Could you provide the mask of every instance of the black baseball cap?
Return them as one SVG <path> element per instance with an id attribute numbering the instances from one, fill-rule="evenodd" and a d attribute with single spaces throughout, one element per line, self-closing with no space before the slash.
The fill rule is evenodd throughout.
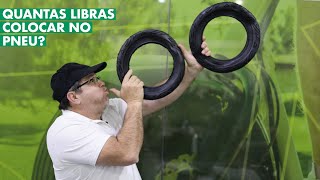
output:
<path id="1" fill-rule="evenodd" d="M 51 80 L 51 87 L 53 91 L 53 96 L 52 94 L 53 99 L 58 101 L 59 103 L 62 100 L 72 86 L 78 81 L 82 78 L 92 73 L 96 73 L 102 70 L 107 66 L 107 62 L 103 62 L 93 66 L 89 66 L 72 62 L 70 63 L 64 64 L 61 68 L 56 71 L 56 73 L 52 75 Z"/>

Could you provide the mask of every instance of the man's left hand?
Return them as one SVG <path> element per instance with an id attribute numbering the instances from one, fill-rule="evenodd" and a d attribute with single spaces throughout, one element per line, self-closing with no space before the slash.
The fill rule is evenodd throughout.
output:
<path id="1" fill-rule="evenodd" d="M 204 68 L 200 65 L 192 54 L 190 50 L 189 52 L 182 44 L 178 44 L 178 45 L 182 52 L 185 59 L 186 59 L 187 63 L 186 75 L 190 75 L 192 79 L 193 78 L 197 78 L 196 77 L 203 69 Z M 203 41 L 201 45 L 202 50 L 203 49 L 201 53 L 204 55 L 209 56 L 211 56 L 211 52 L 205 40 L 205 37 L 203 37 Z"/>

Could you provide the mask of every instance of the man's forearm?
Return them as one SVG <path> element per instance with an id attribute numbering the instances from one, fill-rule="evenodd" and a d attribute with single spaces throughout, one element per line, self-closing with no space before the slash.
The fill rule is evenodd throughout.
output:
<path id="1" fill-rule="evenodd" d="M 147 115 L 159 110 L 163 108 L 168 105 L 169 105 L 180 97 L 190 85 L 196 77 L 198 73 L 190 73 L 188 68 L 186 68 L 185 73 L 185 74 L 182 81 L 179 85 L 173 92 L 166 96 L 160 99 L 154 100 L 144 100 L 143 107 L 143 115 Z"/>
<path id="2" fill-rule="evenodd" d="M 129 156 L 132 156 L 138 158 L 139 153 L 141 149 L 143 141 L 143 135 L 142 106 L 142 102 L 138 102 L 140 103 L 132 103 L 127 105 L 127 108 L 124 120 L 123 126 L 119 133 L 117 137 L 118 141 L 124 145 L 127 149 L 126 150 L 129 154 Z"/>

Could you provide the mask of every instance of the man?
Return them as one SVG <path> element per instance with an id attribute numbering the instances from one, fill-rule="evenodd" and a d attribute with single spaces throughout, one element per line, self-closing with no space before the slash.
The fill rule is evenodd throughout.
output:
<path id="1" fill-rule="evenodd" d="M 141 179 L 139 172 L 136 166 L 143 141 L 143 116 L 156 111 L 170 104 L 182 95 L 182 94 L 202 70 L 203 68 L 196 60 L 192 54 L 186 50 L 184 46 L 179 45 L 187 62 L 184 78 L 178 87 L 166 97 L 156 100 L 143 100 L 143 87 L 144 83 L 137 77 L 132 74 L 132 70 L 128 71 L 123 80 L 120 91 L 113 88 L 109 90 L 120 98 L 108 99 L 109 92 L 103 81 L 102 81 L 94 74 L 102 70 L 107 66 L 105 62 L 99 64 L 92 67 L 75 63 L 68 63 L 63 66 L 52 76 L 51 83 L 51 87 L 53 90 L 53 99 L 60 103 L 59 107 L 62 111 L 62 115 L 58 117 L 48 130 L 47 135 L 47 144 L 49 153 L 52 160 L 56 179 L 119 179 L 124 180 L 135 179 Z M 203 49 L 202 54 L 210 56 L 210 52 L 204 39 L 202 46 Z"/>

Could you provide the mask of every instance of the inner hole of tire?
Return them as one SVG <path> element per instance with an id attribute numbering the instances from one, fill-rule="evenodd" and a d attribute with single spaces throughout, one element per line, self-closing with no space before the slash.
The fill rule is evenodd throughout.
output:
<path id="1" fill-rule="evenodd" d="M 233 58 L 237 56 L 243 49 L 245 45 L 247 37 L 246 31 L 242 24 L 237 20 L 231 17 L 226 16 L 222 16 L 214 19 L 209 22 L 205 28 L 203 35 L 206 37 L 206 41 L 211 51 L 211 56 L 218 59 L 223 60 L 228 60 Z"/>
<path id="2" fill-rule="evenodd" d="M 157 44 L 149 43 L 137 49 L 132 56 L 130 62 L 130 67 L 133 71 L 133 74 L 137 76 L 141 80 L 143 81 L 145 86 L 153 87 L 158 86 L 166 82 L 166 81 L 172 72 L 173 66 L 173 59 L 171 55 L 167 49 L 162 46 Z"/>

